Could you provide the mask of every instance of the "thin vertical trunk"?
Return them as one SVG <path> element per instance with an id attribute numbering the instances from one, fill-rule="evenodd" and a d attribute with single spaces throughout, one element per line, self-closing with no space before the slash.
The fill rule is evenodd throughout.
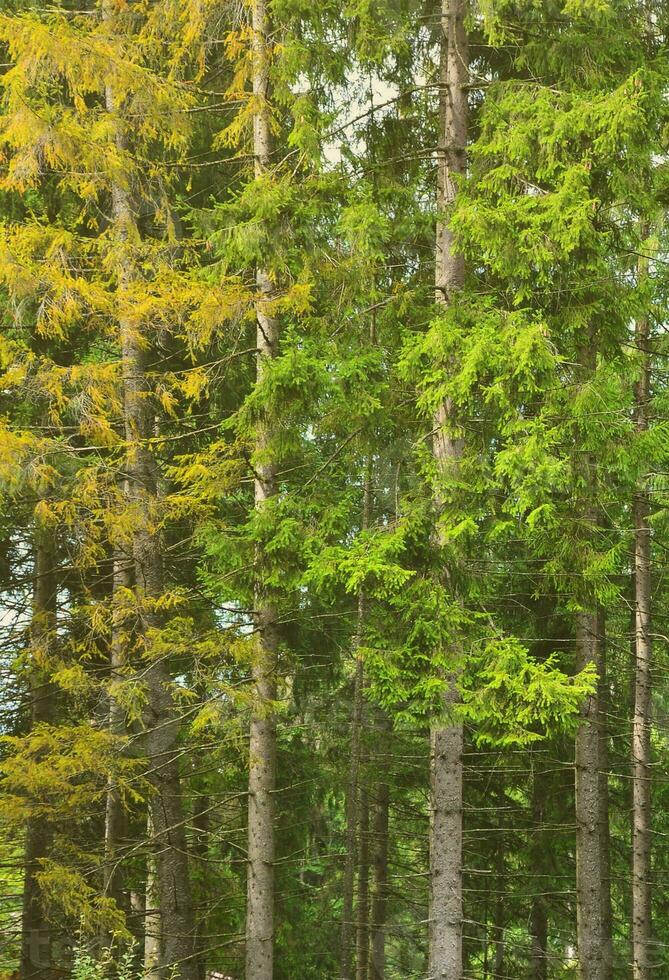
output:
<path id="1" fill-rule="evenodd" d="M 581 980 L 605 980 L 604 895 L 602 880 L 602 845 L 601 822 L 602 805 L 601 792 L 601 715 L 599 693 L 597 689 L 582 702 L 575 742 L 575 786 L 577 935 L 579 974 Z M 575 620 L 576 668 L 579 672 L 591 664 L 599 677 L 602 664 L 602 648 L 599 631 L 600 625 L 597 601 L 585 582 L 581 582 L 579 601 L 581 606 Z M 580 451 L 575 457 L 574 474 L 579 496 L 576 503 L 576 517 L 583 534 L 584 546 L 590 544 L 598 526 L 596 460 L 590 451 Z M 583 338 L 578 355 L 579 382 L 585 385 L 591 383 L 597 364 L 597 347 L 595 331 L 591 328 Z"/>
<path id="2" fill-rule="evenodd" d="M 385 780 L 380 782 L 377 787 L 373 825 L 373 877 L 370 919 L 370 949 L 369 972 L 370 980 L 385 980 L 385 946 L 387 907 L 388 873 L 389 800 L 389 785 Z M 390 732 L 387 716 L 379 711 L 380 718 L 377 728 L 380 738 L 380 744 L 385 745 Z M 381 771 L 386 771 L 389 759 L 387 755 L 381 762 L 380 767 Z"/>
<path id="3" fill-rule="evenodd" d="M 252 668 L 255 704 L 250 726 L 249 767 L 247 906 L 246 919 L 246 980 L 271 980 L 273 975 L 275 859 L 274 794 L 276 783 L 276 721 L 274 709 L 279 636 L 276 611 L 271 595 L 262 582 L 263 555 L 257 555 L 256 607 L 257 651 Z M 270 166 L 273 144 L 269 111 L 269 71 L 271 26 L 267 0 L 252 0 L 252 42 L 254 111 L 253 122 L 253 148 L 256 179 L 262 179 Z M 278 354 L 279 322 L 267 312 L 275 291 L 268 271 L 260 266 L 256 269 L 257 381 L 262 384 L 269 364 Z M 271 420 L 265 418 L 258 427 L 255 468 L 255 507 L 261 510 L 277 492 L 276 466 L 270 457 L 272 439 Z"/>
<path id="4" fill-rule="evenodd" d="M 343 887 L 343 901 L 340 940 L 340 980 L 349 980 L 353 977 L 354 929 L 355 925 L 357 964 L 359 968 L 358 944 L 360 940 L 358 922 L 354 923 L 354 906 L 355 874 L 358 863 L 360 822 L 362 811 L 361 801 L 360 770 L 362 759 L 362 736 L 365 712 L 364 693 L 365 681 L 363 660 L 359 650 L 361 643 L 367 607 L 367 596 L 362 588 L 358 594 L 357 620 L 354 644 L 356 656 L 349 766 L 349 776 L 346 800 L 346 850 Z M 361 530 L 366 530 L 370 523 L 372 503 L 371 462 L 367 461 L 365 470 L 361 520 Z M 373 319 L 369 338 L 374 341 L 375 325 Z M 368 863 L 368 853 L 364 859 Z"/>
<path id="5" fill-rule="evenodd" d="M 607 716 L 608 702 L 606 620 L 604 609 L 598 611 L 598 632 L 600 644 L 600 668 L 598 686 L 600 722 L 599 731 L 600 740 L 599 757 L 599 784 L 600 807 L 599 812 L 602 896 L 603 968 L 602 975 L 604 980 L 612 980 L 614 964 L 613 929 L 613 916 L 611 886 L 611 858 L 610 835 L 608 735 L 608 721 Z"/>
<path id="6" fill-rule="evenodd" d="M 177 746 L 179 721 L 171 690 L 171 678 L 167 664 L 162 658 L 148 661 L 143 667 L 142 677 L 147 693 L 147 703 L 142 721 L 144 749 L 151 764 L 150 782 L 152 789 L 149 806 L 156 846 L 155 857 L 156 891 L 160 916 L 160 967 L 181 980 L 196 980 L 197 966 L 193 953 L 194 926 Z M 119 320 L 122 367 L 126 452 L 127 498 L 135 519 L 132 546 L 135 588 L 140 612 L 140 629 L 144 638 L 162 625 L 155 603 L 163 594 L 162 541 L 156 528 L 157 494 L 157 467 L 150 448 L 154 427 L 154 410 L 148 365 L 149 349 L 140 327 L 130 318 Z M 132 199 L 126 187 L 117 184 L 112 187 L 112 212 L 120 256 L 117 270 L 119 295 L 140 275 L 132 253 L 139 236 Z M 118 146 L 124 148 L 126 139 L 113 89 L 108 83 L 105 92 L 107 110 L 116 121 Z M 107 3 L 104 9 L 106 18 L 113 21 L 114 5 Z"/>
<path id="7" fill-rule="evenodd" d="M 369 837 L 369 822 L 370 814 L 368 789 L 365 783 L 366 773 L 361 782 L 359 797 L 359 816 L 358 820 L 359 836 L 356 917 L 356 980 L 367 980 L 368 976 L 369 940 L 369 874 L 370 868 Z"/>
<path id="8" fill-rule="evenodd" d="M 161 980 L 162 976 L 161 965 L 161 926 L 160 905 L 156 877 L 155 844 L 152 821 L 149 813 L 147 820 L 147 836 L 148 852 L 146 866 L 146 877 L 144 907 L 144 946 L 143 975 L 146 980 Z"/>
<path id="9" fill-rule="evenodd" d="M 543 881 L 545 848 L 547 844 L 545 837 L 546 802 L 548 797 L 547 775 L 543 768 L 538 768 L 539 762 L 534 762 L 532 780 L 532 820 L 533 830 L 531 867 L 538 883 L 532 901 L 530 925 L 531 941 L 530 980 L 548 980 L 548 961 L 547 957 L 548 937 L 548 918 Z"/>
<path id="10" fill-rule="evenodd" d="M 207 870 L 206 861 L 208 853 L 210 814 L 210 797 L 204 793 L 196 798 L 193 817 L 193 828 L 195 832 L 195 837 L 192 847 L 192 851 L 198 862 L 200 882 L 207 882 Z M 206 950 L 206 936 L 205 919 L 202 915 L 197 930 L 196 941 L 198 973 L 199 980 L 205 980 L 207 963 Z M 207 908 L 207 888 L 203 885 L 201 889 L 200 904 Z"/>
<path id="11" fill-rule="evenodd" d="M 362 657 L 357 656 L 353 697 L 353 709 L 348 783 L 346 801 L 346 848 L 343 887 L 342 917 L 340 936 L 340 980 L 351 980 L 353 973 L 354 893 L 358 838 L 357 825 L 358 812 L 359 776 L 363 703 L 364 673 Z M 360 623 L 363 606 L 362 592 L 358 599 L 358 622 Z"/>
<path id="12" fill-rule="evenodd" d="M 55 710 L 55 692 L 46 674 L 38 665 L 47 657 L 55 637 L 57 609 L 56 543 L 52 530 L 36 522 L 34 532 L 34 580 L 31 637 L 35 663 L 30 675 L 32 725 L 53 723 Z M 49 856 L 52 835 L 48 819 L 44 815 L 37 814 L 30 817 L 26 825 L 21 943 L 21 980 L 47 977 L 51 970 L 51 936 L 43 898 L 38 879 L 41 860 Z"/>
<path id="13" fill-rule="evenodd" d="M 577 932 L 580 976 L 582 980 L 604 980 L 604 953 L 602 863 L 600 808 L 600 723 L 598 694 L 596 690 L 581 706 L 579 726 L 576 737 L 575 770 Z M 597 614 L 586 611 L 577 614 L 576 635 L 577 669 L 581 670 L 592 663 L 599 672 L 600 666 L 600 649 Z"/>
<path id="14" fill-rule="evenodd" d="M 651 942 L 652 934 L 651 903 L 651 754 L 650 736 L 652 678 L 651 608 L 651 534 L 649 520 L 649 499 L 642 482 L 634 496 L 633 509 L 634 531 L 634 652 L 635 656 L 633 728 L 632 735 L 632 904 L 633 972 L 634 980 L 649 980 L 652 974 Z M 641 360 L 640 375 L 635 390 L 635 421 L 637 432 L 642 433 L 648 428 L 648 410 L 650 394 L 649 319 L 643 316 L 636 323 L 635 337 Z M 647 276 L 647 260 L 642 259 L 639 264 L 639 278 Z"/>
<path id="15" fill-rule="evenodd" d="M 112 775 L 108 781 L 105 814 L 105 832 L 104 843 L 105 855 L 103 871 L 103 892 L 106 897 L 113 899 L 120 909 L 126 906 L 119 850 L 126 831 L 126 815 L 116 779 Z M 130 558 L 118 548 L 114 552 L 113 565 L 112 630 L 110 650 L 110 680 L 111 684 L 123 682 L 122 670 L 126 661 L 127 650 L 125 617 L 119 604 L 119 595 L 122 590 L 131 588 L 132 582 Z M 126 734 L 125 711 L 111 691 L 109 700 L 108 729 L 111 735 L 122 737 Z"/>
<path id="16" fill-rule="evenodd" d="M 505 845 L 504 838 L 501 836 L 496 862 L 496 871 L 495 888 L 497 893 L 495 899 L 493 925 L 493 934 L 495 951 L 493 961 L 493 977 L 504 977 L 505 937 L 505 911 L 504 907 L 505 895 L 504 889 L 506 880 L 504 860 L 504 849 Z M 504 805 L 504 795 L 500 793 L 500 808 Z"/>
<path id="17" fill-rule="evenodd" d="M 461 724 L 434 724 L 431 734 L 430 877 L 429 975 L 434 980 L 460 980 L 462 973 L 462 859 L 463 729 Z M 468 74 L 468 41 L 465 24 L 466 0 L 442 0 L 440 10 L 441 21 L 440 62 L 436 260 L 435 286 L 437 303 L 447 307 L 464 285 L 464 258 L 455 252 L 452 234 L 443 213 L 455 199 L 456 189 L 454 178 L 465 172 L 468 113 L 467 92 Z M 462 449 L 461 440 L 453 435 L 456 422 L 452 405 L 446 401 L 436 413 L 433 452 L 439 473 L 445 473 L 457 465 Z M 455 704 L 458 698 L 456 679 L 452 677 L 445 699 L 445 711 Z"/>

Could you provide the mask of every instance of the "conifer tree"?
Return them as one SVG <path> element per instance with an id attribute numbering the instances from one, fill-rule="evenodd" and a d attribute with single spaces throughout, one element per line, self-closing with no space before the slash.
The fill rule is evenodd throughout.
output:
<path id="1" fill-rule="evenodd" d="M 463 727 L 460 721 L 448 717 L 458 699 L 458 651 L 452 650 L 453 664 L 445 680 L 446 690 L 444 708 L 447 720 L 434 723 L 431 734 L 430 899 L 430 940 L 429 975 L 439 978 L 462 976 L 462 911 Z M 458 293 L 464 288 L 464 256 L 456 254 L 446 212 L 455 200 L 457 179 L 465 174 L 468 126 L 468 70 L 467 5 L 459 0 L 443 0 L 440 11 L 439 100 L 439 121 L 437 133 L 438 211 L 435 285 L 437 303 L 447 308 L 457 302 Z M 462 433 L 452 404 L 446 399 L 436 412 L 433 450 L 439 478 L 454 479 L 461 450 Z M 438 510 L 442 490 L 435 491 Z"/>

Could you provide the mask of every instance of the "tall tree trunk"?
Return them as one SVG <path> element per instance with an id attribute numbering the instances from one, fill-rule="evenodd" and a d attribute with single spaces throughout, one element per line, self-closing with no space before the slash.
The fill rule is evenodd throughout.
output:
<path id="1" fill-rule="evenodd" d="M 246 936 L 246 980 L 269 980 L 273 977 L 275 860 L 274 797 L 276 782 L 276 721 L 274 707 L 277 690 L 278 631 L 276 610 L 271 595 L 262 582 L 263 555 L 257 555 L 256 604 L 257 653 L 252 667 L 255 703 L 250 725 L 248 818 L 248 858 Z M 273 144 L 269 111 L 269 71 L 271 27 L 267 0 L 252 0 L 252 30 L 253 90 L 255 105 L 253 120 L 253 147 L 256 180 L 263 178 L 270 166 Z M 278 354 L 279 322 L 267 312 L 275 291 L 268 271 L 260 266 L 256 269 L 257 381 L 262 384 L 269 364 Z M 276 466 L 270 457 L 272 439 L 271 420 L 266 418 L 258 425 L 255 470 L 255 505 L 260 511 L 277 492 Z"/>
<path id="2" fill-rule="evenodd" d="M 614 967 L 613 922 L 611 883 L 611 868 L 609 786 L 608 720 L 607 716 L 609 701 L 607 670 L 606 614 L 604 610 L 600 608 L 598 615 L 598 632 L 601 650 L 600 657 L 600 669 L 598 685 L 600 722 L 599 731 L 600 740 L 599 761 L 599 782 L 600 808 L 599 812 L 602 896 L 603 968 L 603 980 L 612 980 Z"/>
<path id="3" fill-rule="evenodd" d="M 34 663 L 30 673 L 32 726 L 53 723 L 55 712 L 55 691 L 48 677 L 48 671 L 40 667 L 40 662 L 47 658 L 55 638 L 57 614 L 56 544 L 52 529 L 36 522 L 34 530 L 34 576 L 31 639 Z M 47 977 L 51 970 L 51 934 L 38 877 L 41 860 L 49 856 L 52 835 L 50 824 L 45 816 L 37 814 L 30 817 L 26 824 L 21 942 L 21 980 Z"/>
<path id="4" fill-rule="evenodd" d="M 605 944 L 603 916 L 604 911 L 603 868 L 601 822 L 602 817 L 601 778 L 601 715 L 599 693 L 597 689 L 582 702 L 575 742 L 576 893 L 577 935 L 579 974 L 581 980 L 604 980 Z M 578 597 L 580 607 L 575 620 L 576 668 L 579 672 L 591 664 L 600 677 L 602 664 L 602 647 L 599 633 L 600 625 L 597 601 L 586 581 L 581 580 Z M 574 474 L 578 492 L 575 515 L 583 537 L 583 550 L 586 555 L 598 527 L 596 462 L 592 452 L 578 449 L 574 461 Z M 597 368 L 597 338 L 592 327 L 583 338 L 578 354 L 579 383 L 586 385 L 591 383 Z"/>
<path id="5" fill-rule="evenodd" d="M 601 805 L 600 786 L 600 725 L 598 692 L 594 692 L 582 705 L 576 738 L 575 771 L 577 932 L 580 976 L 582 980 L 604 980 L 604 954 L 602 864 L 600 809 Z M 590 663 L 599 671 L 600 666 L 600 645 L 598 635 L 598 618 L 596 613 L 584 611 L 577 614 L 576 637 L 577 669 L 582 670 Z"/>
<path id="6" fill-rule="evenodd" d="M 156 872 L 155 849 L 156 845 L 150 812 L 147 819 L 147 840 L 148 852 L 147 856 L 144 907 L 144 956 L 143 960 L 144 976 L 147 980 L 163 980 L 161 968 L 161 926 L 160 903 L 157 885 Z"/>
<path id="7" fill-rule="evenodd" d="M 545 829 L 546 815 L 545 811 L 548 795 L 547 774 L 538 761 L 534 761 L 532 777 L 532 821 L 533 837 L 531 851 L 531 867 L 538 883 L 534 889 L 539 893 L 534 895 L 532 902 L 530 924 L 531 943 L 530 980 L 548 980 L 548 918 L 544 888 L 544 857 L 547 844 Z"/>
<path id="8" fill-rule="evenodd" d="M 349 766 L 349 776 L 346 800 L 346 849 L 343 888 L 343 899 L 340 938 L 340 980 L 349 980 L 353 977 L 354 929 L 356 925 L 356 938 L 355 947 L 357 956 L 360 936 L 357 926 L 353 918 L 354 906 L 355 876 L 358 861 L 360 822 L 362 812 L 360 778 L 360 771 L 362 759 L 362 735 L 364 726 L 365 706 L 364 691 L 365 683 L 363 658 L 360 653 L 360 649 L 367 608 L 367 596 L 362 588 L 358 594 L 356 632 L 354 640 L 355 659 L 355 672 Z M 372 502 L 371 463 L 368 459 L 365 469 L 361 519 L 361 530 L 366 530 L 370 525 Z M 369 338 L 374 341 L 375 326 L 373 319 Z"/>
<path id="9" fill-rule="evenodd" d="M 370 949 L 369 972 L 370 980 L 385 980 L 385 949 L 388 877 L 389 796 L 389 783 L 383 780 L 377 786 L 373 825 L 373 877 L 370 919 Z M 387 717 L 383 712 L 378 712 L 379 720 L 377 727 L 380 737 L 380 745 L 386 745 L 390 731 Z M 379 767 L 385 773 L 389 760 L 389 756 L 385 756 Z"/>
<path id="10" fill-rule="evenodd" d="M 369 837 L 369 823 L 370 813 L 368 788 L 365 781 L 367 773 L 363 773 L 359 796 L 359 819 L 358 880 L 356 914 L 356 980 L 367 980 L 368 976 L 369 942 L 369 874 L 370 868 Z M 363 763 L 367 761 L 366 754 Z"/>
<path id="11" fill-rule="evenodd" d="M 357 655 L 353 697 L 353 707 L 349 765 L 349 775 L 346 799 L 346 848 L 343 887 L 342 915 L 340 937 L 340 980 L 351 980 L 353 973 L 353 956 L 355 871 L 357 864 L 358 836 L 357 822 L 358 818 L 359 775 L 363 705 L 364 671 L 362 658 Z M 361 592 L 358 598 L 358 629 L 363 613 L 364 599 Z"/>
<path id="12" fill-rule="evenodd" d="M 160 967 L 181 980 L 197 980 L 197 965 L 194 955 L 194 928 L 181 783 L 177 753 L 179 721 L 171 690 L 171 676 L 163 658 L 148 660 L 141 672 L 147 695 L 147 702 L 142 721 L 144 749 L 151 765 L 150 780 L 152 790 L 149 803 L 153 832 L 157 844 L 155 853 L 156 887 L 160 916 Z M 150 448 L 154 427 L 154 410 L 148 366 L 148 344 L 131 318 L 119 320 L 122 367 L 126 451 L 127 499 L 135 520 L 132 544 L 135 587 L 139 612 L 139 630 L 144 641 L 163 624 L 155 606 L 163 593 L 162 542 L 156 527 L 158 497 L 157 486 L 157 467 Z M 140 275 L 132 254 L 140 238 L 130 194 L 124 186 L 117 184 L 112 187 L 112 211 L 120 257 L 117 270 L 119 295 Z M 126 140 L 113 90 L 108 83 L 105 94 L 107 110 L 117 121 L 117 140 L 119 147 L 125 148 Z M 105 5 L 105 15 L 113 23 L 114 5 Z"/>
<path id="13" fill-rule="evenodd" d="M 651 601 L 651 534 L 649 520 L 649 499 L 642 482 L 635 495 L 633 505 L 634 535 L 634 650 L 635 656 L 633 728 L 632 737 L 632 773 L 633 795 L 632 818 L 632 903 L 633 975 L 636 980 L 649 980 L 652 975 L 651 941 L 652 933 L 651 906 L 651 747 L 650 738 L 652 675 L 652 645 L 650 629 Z M 636 322 L 635 337 L 641 360 L 640 375 L 635 390 L 635 421 L 637 433 L 643 433 L 648 427 L 648 408 L 650 393 L 649 319 L 643 316 Z M 647 259 L 639 262 L 639 278 L 647 277 Z"/>
<path id="14" fill-rule="evenodd" d="M 200 882 L 206 883 L 201 886 L 200 902 L 206 909 L 209 890 L 206 886 L 208 869 L 206 863 L 209 847 L 210 817 L 211 798 L 206 794 L 197 796 L 194 807 L 193 820 L 193 828 L 195 835 L 192 847 L 192 851 L 200 866 L 199 871 Z M 199 980 L 206 980 L 207 955 L 206 950 L 207 943 L 206 930 L 206 919 L 202 914 L 197 930 L 196 939 L 198 974 Z"/>
<path id="15" fill-rule="evenodd" d="M 462 859 L 463 729 L 461 723 L 433 725 L 431 733 L 430 878 L 429 975 L 434 980 L 460 980 L 462 973 Z M 455 201 L 456 188 L 454 178 L 465 172 L 468 116 L 467 88 L 468 78 L 468 40 L 465 26 L 466 0 L 442 0 L 440 11 L 441 18 L 439 110 L 436 257 L 435 285 L 437 302 L 446 307 L 464 286 L 464 258 L 455 252 L 451 232 L 443 212 Z M 445 473 L 458 463 L 462 449 L 461 440 L 453 435 L 455 424 L 453 406 L 446 401 L 436 413 L 433 452 L 439 473 Z M 455 678 L 451 678 L 444 706 L 446 711 L 456 703 L 458 696 Z"/>
<path id="16" fill-rule="evenodd" d="M 108 781 L 105 814 L 105 833 L 104 844 L 105 854 L 103 874 L 103 892 L 105 896 L 114 900 L 119 908 L 126 908 L 122 870 L 120 863 L 119 848 L 126 832 L 126 815 L 116 779 L 112 776 Z M 123 600 L 119 601 L 120 591 L 130 589 L 132 585 L 131 560 L 121 549 L 115 548 L 113 562 L 112 629 L 110 652 L 110 683 L 121 683 L 123 679 L 122 669 L 127 657 L 126 623 L 123 611 Z M 111 691 L 109 699 L 108 729 L 111 735 L 122 737 L 126 734 L 125 710 Z"/>

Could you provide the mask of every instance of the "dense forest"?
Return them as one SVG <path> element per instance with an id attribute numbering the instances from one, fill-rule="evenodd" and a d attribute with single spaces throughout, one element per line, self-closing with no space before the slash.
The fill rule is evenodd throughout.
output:
<path id="1" fill-rule="evenodd" d="M 0 977 L 24 980 L 553 980 L 660 980 L 669 974 L 669 228 L 669 4 L 656 0 L 84 0 L 0 0 Z"/>

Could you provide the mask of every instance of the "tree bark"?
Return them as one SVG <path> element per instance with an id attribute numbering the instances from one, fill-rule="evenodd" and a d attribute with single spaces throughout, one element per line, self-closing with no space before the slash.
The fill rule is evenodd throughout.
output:
<path id="1" fill-rule="evenodd" d="M 463 968 L 462 953 L 462 857 L 463 729 L 460 723 L 450 724 L 436 723 L 431 730 L 430 877 L 429 977 L 435 980 L 460 980 Z M 468 76 L 468 40 L 465 26 L 466 0 L 441 0 L 440 42 L 438 166 L 435 293 L 438 304 L 448 307 L 456 293 L 464 287 L 465 270 L 463 257 L 455 252 L 453 238 L 444 211 L 455 201 L 456 189 L 454 178 L 465 173 L 468 114 L 467 90 Z M 439 473 L 446 473 L 457 464 L 462 452 L 462 440 L 453 435 L 455 422 L 453 406 L 446 401 L 436 413 L 433 452 Z M 445 712 L 458 701 L 456 680 L 451 676 L 445 699 Z"/>
<path id="2" fill-rule="evenodd" d="M 48 655 L 55 638 L 57 622 L 57 606 L 56 543 L 52 529 L 36 522 L 34 529 L 34 575 L 31 638 L 33 650 L 33 663 L 30 674 L 31 716 L 32 726 L 53 723 L 55 714 L 55 691 L 48 677 L 48 667 L 46 671 L 39 665 Z M 21 966 L 20 975 L 23 980 L 48 977 L 51 970 L 51 935 L 43 897 L 38 879 L 42 859 L 48 857 L 51 846 L 52 832 L 48 819 L 39 813 L 29 817 L 26 825 L 21 943 Z"/>
<path id="3" fill-rule="evenodd" d="M 548 789 L 545 770 L 538 768 L 539 763 L 535 761 L 533 765 L 532 784 L 532 823 L 533 827 L 532 856 L 532 870 L 537 877 L 538 884 L 535 890 L 539 892 L 532 899 L 530 926 L 531 944 L 530 976 L 531 980 L 548 980 L 548 917 L 545 897 L 542 893 L 544 889 L 544 856 L 547 843 L 544 829 L 546 816 L 545 812 Z"/>
<path id="4" fill-rule="evenodd" d="M 279 641 L 276 610 L 271 594 L 262 581 L 263 555 L 257 554 L 256 623 L 258 646 L 252 669 L 255 703 L 250 725 L 248 823 L 248 863 L 246 931 L 246 980 L 271 980 L 273 972 L 274 938 L 274 862 L 275 858 L 274 797 L 276 782 L 276 721 L 274 707 L 277 690 L 277 662 Z M 252 0 L 252 44 L 254 112 L 253 121 L 253 143 L 255 176 L 259 180 L 266 174 L 270 165 L 273 145 L 269 111 L 269 70 L 271 26 L 267 0 Z M 279 323 L 267 310 L 275 292 L 268 270 L 260 266 L 256 269 L 257 383 L 262 383 L 269 364 L 278 354 Z M 258 425 L 255 470 L 255 505 L 260 511 L 277 492 L 276 466 L 270 457 L 272 436 L 271 421 L 266 418 Z"/>
<path id="5" fill-rule="evenodd" d="M 349 767 L 349 776 L 346 799 L 346 848 L 343 887 L 342 917 L 340 935 L 340 980 L 353 980 L 353 955 L 355 870 L 357 865 L 358 831 L 357 824 L 358 815 L 359 775 L 363 702 L 364 674 L 362 657 L 357 656 L 356 661 Z M 358 598 L 358 629 L 363 611 L 363 598 L 361 593 Z"/>
<path id="6" fill-rule="evenodd" d="M 103 882 L 103 894 L 114 901 L 119 908 L 128 909 L 124 892 L 122 868 L 120 863 L 119 848 L 126 832 L 126 816 L 116 780 L 111 776 L 108 781 L 105 814 L 105 822 Z M 123 679 L 122 669 L 126 662 L 127 650 L 125 617 L 118 603 L 119 590 L 130 589 L 132 585 L 131 564 L 130 557 L 116 547 L 113 560 L 112 633 L 110 649 L 110 682 L 121 683 Z M 111 735 L 123 737 L 126 733 L 125 711 L 111 692 L 109 700 L 108 729 Z"/>
<path id="7" fill-rule="evenodd" d="M 581 706 L 579 726 L 576 737 L 575 771 L 577 932 L 580 980 L 604 980 L 604 945 L 601 832 L 600 734 L 599 698 L 596 690 Z M 576 634 L 577 670 L 582 670 L 589 664 L 594 664 L 596 669 L 600 670 L 600 649 L 597 614 L 586 611 L 577 614 Z"/>
<path id="8" fill-rule="evenodd" d="M 385 948 L 388 878 L 389 798 L 390 800 L 389 785 L 385 780 L 378 783 L 374 810 L 373 833 L 373 878 L 370 919 L 370 949 L 369 972 L 370 980 L 385 980 Z M 381 738 L 381 744 L 385 744 L 390 731 L 387 717 L 379 711 L 380 719 L 377 729 Z M 381 765 L 382 772 L 386 770 L 388 759 L 386 755 Z"/>
<path id="9" fill-rule="evenodd" d="M 604 891 L 603 885 L 601 749 L 602 745 L 600 689 L 598 685 L 592 694 L 581 703 L 575 743 L 576 893 L 577 940 L 579 973 L 581 980 L 605 980 Z M 598 602 L 586 580 L 580 580 L 577 596 L 580 607 L 575 619 L 576 668 L 579 672 L 591 664 L 600 678 L 603 663 Z M 578 450 L 573 463 L 577 493 L 575 512 L 586 556 L 600 522 L 597 507 L 597 484 L 596 459 L 590 450 Z M 577 354 L 579 382 L 584 385 L 591 383 L 597 369 L 597 338 L 594 328 L 586 331 Z"/>
<path id="10" fill-rule="evenodd" d="M 198 796 L 195 801 L 193 817 L 193 828 L 195 832 L 195 837 L 192 847 L 192 851 L 200 866 L 200 878 L 202 882 L 207 882 L 207 872 L 206 861 L 209 849 L 210 815 L 211 799 L 206 793 Z M 202 916 L 198 925 L 196 940 L 198 955 L 197 963 L 199 980 L 206 980 L 207 966 L 207 956 L 206 952 L 207 942 L 205 923 L 206 919 Z M 204 887 L 200 900 L 206 908 L 209 888 Z"/>
<path id="11" fill-rule="evenodd" d="M 155 843 L 152 821 L 149 813 L 147 820 L 147 836 L 148 852 L 146 866 L 146 875 L 144 909 L 144 977 L 148 980 L 161 980 L 162 976 L 161 963 L 161 925 L 160 904 L 156 876 Z"/>
<path id="12" fill-rule="evenodd" d="M 650 980 L 652 974 L 651 857 L 651 745 L 650 740 L 652 683 L 651 596 L 651 539 L 649 498 L 642 483 L 633 500 L 634 540 L 634 652 L 635 656 L 633 728 L 632 735 L 632 925 L 634 980 Z M 640 374 L 635 390 L 635 427 L 639 434 L 648 428 L 648 407 L 650 395 L 649 319 L 643 316 L 636 322 L 635 337 L 641 360 Z M 639 278 L 647 276 L 647 259 L 641 259 L 639 265 Z"/>
<path id="13" fill-rule="evenodd" d="M 611 865 L 609 792 L 608 720 L 607 716 L 609 700 L 607 669 L 606 615 L 604 610 L 600 608 L 598 615 L 598 634 L 601 648 L 600 657 L 600 669 L 598 685 L 600 722 L 599 778 L 600 812 L 599 810 L 602 896 L 603 968 L 603 980 L 612 980 L 614 968 L 613 917 L 611 886 Z"/>
<path id="14" fill-rule="evenodd" d="M 356 980 L 367 980 L 368 976 L 369 944 L 369 877 L 370 865 L 369 842 L 369 820 L 370 814 L 368 789 L 363 780 L 360 787 L 359 800 L 359 812 L 358 825 L 359 829 L 358 878 L 356 913 Z"/>

